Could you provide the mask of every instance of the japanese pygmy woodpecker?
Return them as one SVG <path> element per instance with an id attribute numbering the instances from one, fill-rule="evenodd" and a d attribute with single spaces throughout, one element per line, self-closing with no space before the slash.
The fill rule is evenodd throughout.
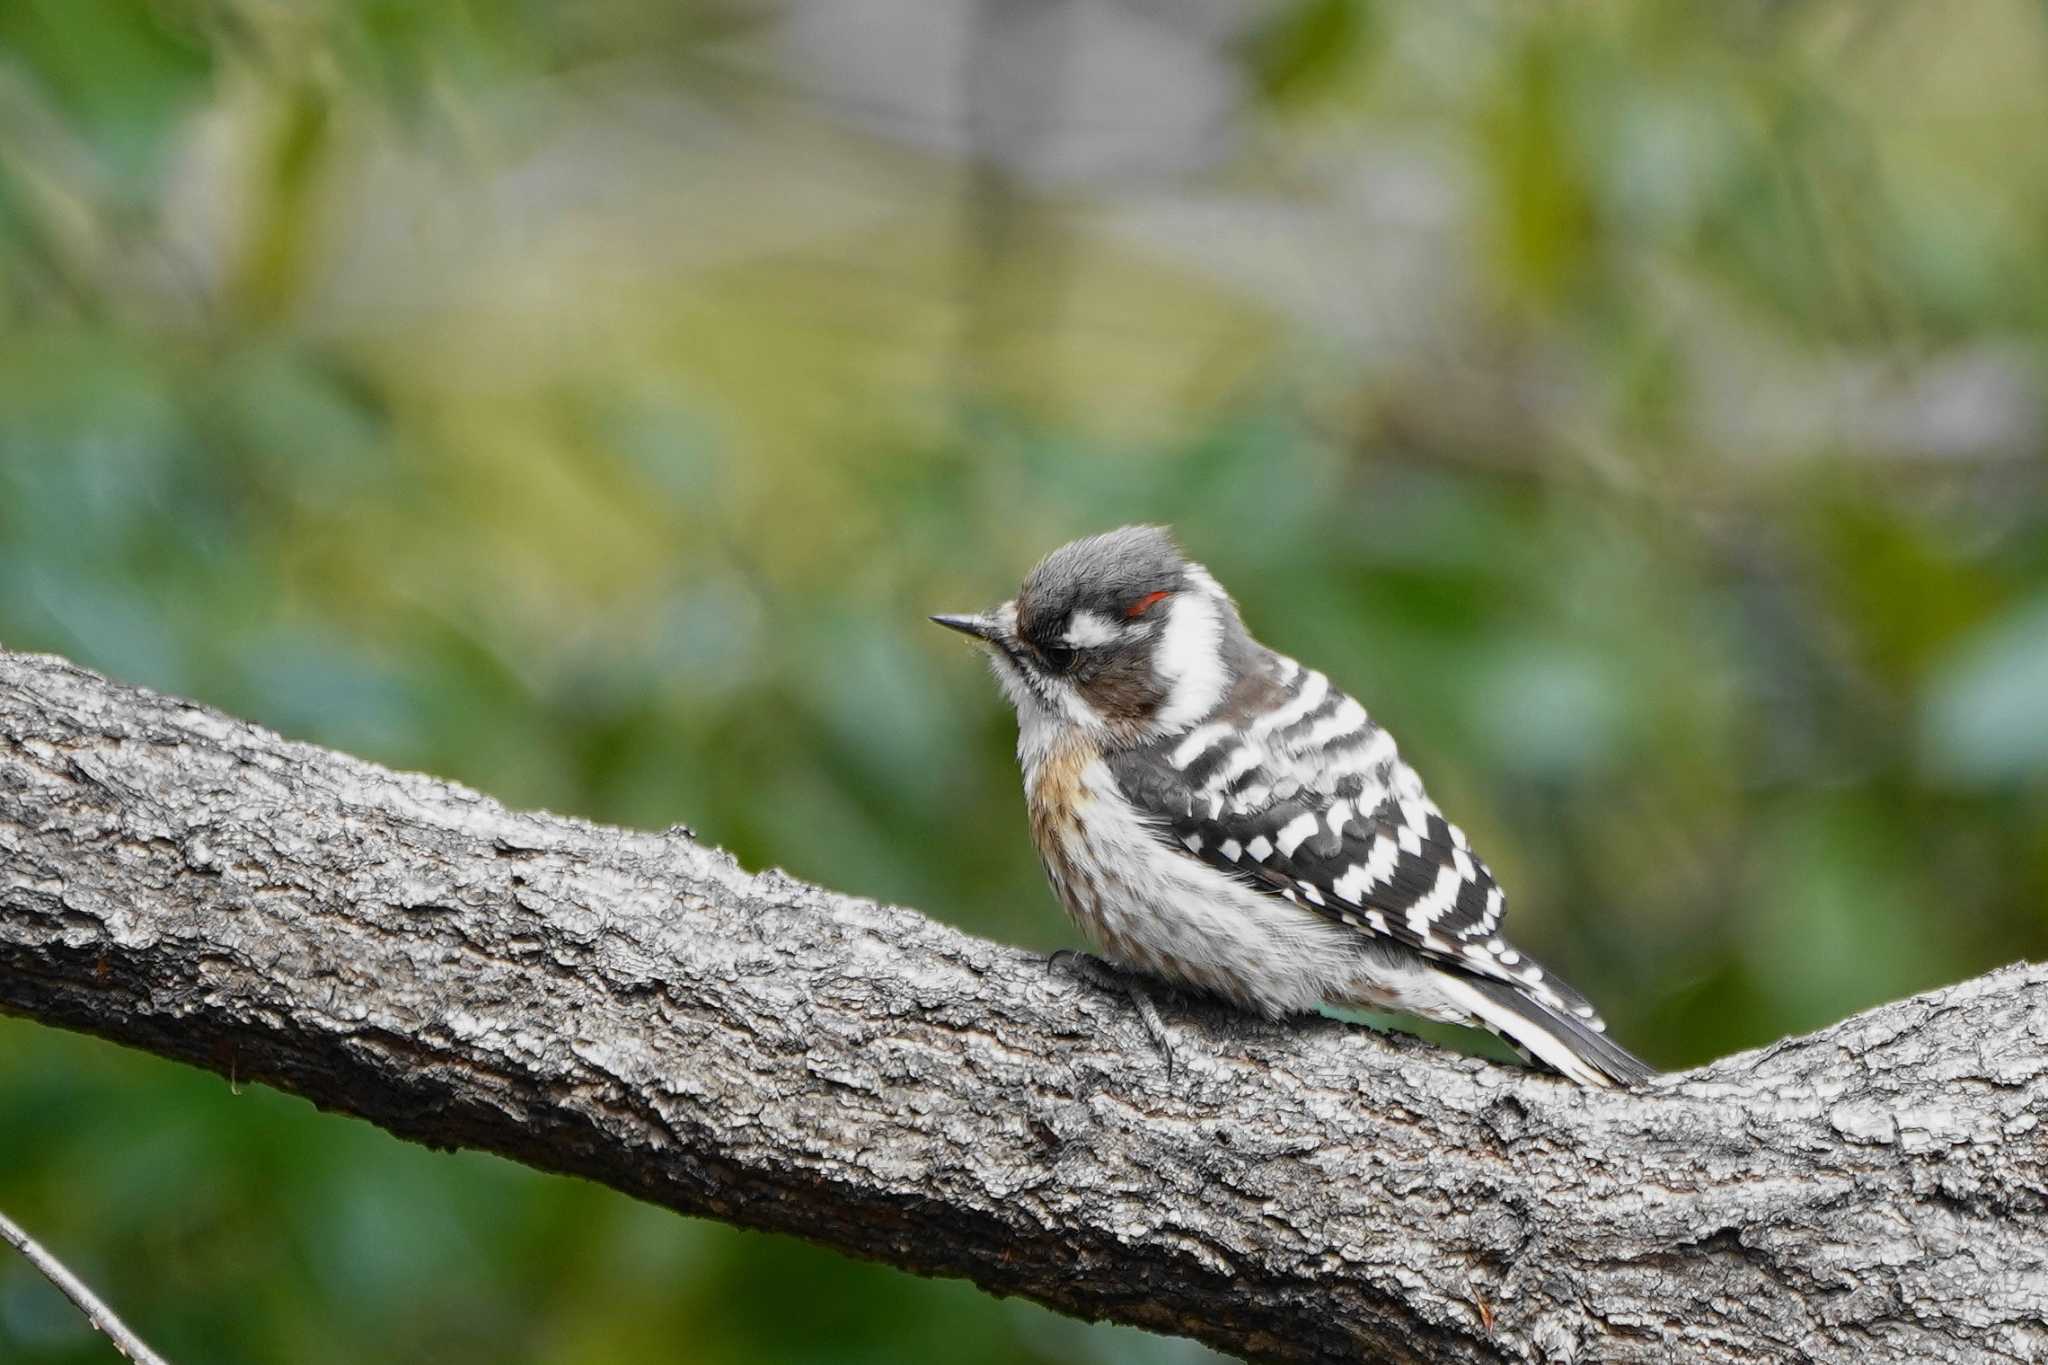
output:
<path id="1" fill-rule="evenodd" d="M 1445 819 L 1387 732 L 1323 675 L 1254 641 L 1219 583 L 1157 527 L 1129 527 L 1062 546 L 1031 571 L 1015 598 L 984 614 L 931 618 L 986 644 L 993 672 L 1015 708 L 1031 831 L 1056 894 L 1083 931 L 1112 962 L 1216 994 L 1273 1017 L 1329 1006 L 1383 1009 L 1491 1029 L 1536 1062 L 1588 1086 L 1637 1085 L 1655 1071 L 1611 1039 L 1588 1001 L 1503 937 L 1504 895 L 1459 828 Z"/>

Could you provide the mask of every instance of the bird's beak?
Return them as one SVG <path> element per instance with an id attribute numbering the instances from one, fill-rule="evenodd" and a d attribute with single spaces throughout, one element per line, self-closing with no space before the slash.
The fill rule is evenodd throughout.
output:
<path id="1" fill-rule="evenodd" d="M 1000 636 L 1001 626 L 992 615 L 933 615 L 929 619 L 935 623 L 986 642 L 993 642 Z"/>

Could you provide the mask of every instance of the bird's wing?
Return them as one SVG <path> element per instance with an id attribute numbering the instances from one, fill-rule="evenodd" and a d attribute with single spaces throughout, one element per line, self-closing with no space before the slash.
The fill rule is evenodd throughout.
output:
<path id="1" fill-rule="evenodd" d="M 1500 936 L 1505 896 L 1460 829 L 1446 820 L 1384 729 L 1319 673 L 1296 668 L 1283 674 L 1285 693 L 1248 716 L 1222 719 L 1152 745 L 1118 754 L 1109 763 L 1121 791 L 1164 841 L 1251 885 L 1358 929 L 1403 943 L 1428 958 L 1555 997 L 1549 1002 L 1593 1018 L 1582 997 L 1546 975 Z"/>
<path id="2" fill-rule="evenodd" d="M 1460 830 L 1443 817 L 1386 732 L 1324 678 L 1282 659 L 1255 701 L 1181 735 L 1113 756 L 1108 764 L 1121 792 L 1160 841 L 1257 889 L 1364 933 L 1405 945 L 1444 973 L 1439 988 L 1529 1057 L 1587 1084 L 1638 1084 L 1655 1070 L 1605 1036 L 1605 1024 L 1584 996 L 1514 948 L 1501 934 L 1505 895 Z"/>

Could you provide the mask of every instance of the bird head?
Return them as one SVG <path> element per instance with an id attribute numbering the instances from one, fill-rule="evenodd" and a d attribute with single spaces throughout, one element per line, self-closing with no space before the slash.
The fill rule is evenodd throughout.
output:
<path id="1" fill-rule="evenodd" d="M 1052 552 L 1027 575 L 1016 596 L 981 614 L 932 616 L 932 621 L 979 640 L 988 650 L 992 670 L 1016 709 L 1026 744 L 1075 726 L 1103 745 L 1138 744 L 1187 729 L 1215 709 L 1231 685 L 1230 644 L 1243 633 L 1228 597 L 1206 570 L 1186 558 L 1163 527 L 1131 526 L 1072 542 Z"/>

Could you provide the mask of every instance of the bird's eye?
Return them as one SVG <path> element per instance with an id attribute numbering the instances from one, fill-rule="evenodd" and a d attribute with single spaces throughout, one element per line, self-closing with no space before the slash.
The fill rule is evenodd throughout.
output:
<path id="1" fill-rule="evenodd" d="M 1049 670 L 1055 673 L 1065 673 L 1073 666 L 1076 656 L 1076 651 L 1073 647 L 1062 644 L 1047 644 L 1041 648 L 1040 653 Z"/>

